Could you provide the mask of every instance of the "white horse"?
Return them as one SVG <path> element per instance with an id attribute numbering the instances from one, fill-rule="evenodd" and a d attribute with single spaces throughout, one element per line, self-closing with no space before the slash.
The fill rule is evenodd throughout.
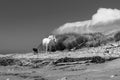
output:
<path id="1" fill-rule="evenodd" d="M 54 35 L 50 35 L 48 38 L 44 38 L 42 41 L 43 46 L 44 45 L 46 49 L 46 52 L 47 54 L 48 46 L 51 40 L 54 40 L 56 43 L 56 39 Z"/>

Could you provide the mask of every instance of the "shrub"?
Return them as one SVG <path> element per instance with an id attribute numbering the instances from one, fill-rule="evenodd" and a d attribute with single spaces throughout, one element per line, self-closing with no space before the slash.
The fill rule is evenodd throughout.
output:
<path id="1" fill-rule="evenodd" d="M 63 50 L 68 49 L 69 50 L 73 48 L 76 44 L 76 36 L 78 36 L 78 34 L 73 33 L 70 33 L 66 34 L 56 35 L 57 41 L 57 47 L 56 45 L 58 51 L 59 50 Z"/>
<path id="2" fill-rule="evenodd" d="M 68 37 L 64 42 L 63 40 L 63 43 L 66 49 L 70 50 L 75 47 L 77 46 L 76 37 L 74 36 L 70 36 L 72 37 Z"/>
<path id="3" fill-rule="evenodd" d="M 56 42 L 52 40 L 52 42 L 51 40 L 49 44 L 48 45 L 48 51 L 53 51 L 51 52 L 56 51 Z"/>
<path id="4" fill-rule="evenodd" d="M 89 36 L 87 43 L 86 41 L 86 46 L 91 47 L 97 47 L 101 45 L 101 44 L 105 44 L 106 43 L 106 39 L 108 38 L 104 37 L 106 36 L 101 33 L 92 33 L 88 34 Z M 88 37 L 88 36 L 87 35 L 87 37 Z"/>
<path id="5" fill-rule="evenodd" d="M 61 42 L 62 46 L 64 46 L 64 49 L 71 50 L 71 49 L 76 48 L 78 49 L 78 48 L 81 48 L 81 46 L 83 46 L 83 43 L 85 43 L 87 41 L 87 38 L 84 37 L 84 36 L 82 36 L 81 34 L 69 33 L 69 34 L 62 34 L 62 35 L 58 35 L 59 36 L 59 38 L 57 38 L 59 41 L 57 43 Z M 82 44 L 82 45 L 81 45 Z M 58 45 L 59 46 L 59 45 Z"/>
<path id="6" fill-rule="evenodd" d="M 84 36 L 80 36 L 78 37 L 77 37 L 76 41 L 78 45 L 78 47 L 84 47 L 86 42 L 89 41 L 87 40 L 89 39 Z"/>
<path id="7" fill-rule="evenodd" d="M 120 39 L 120 31 L 118 32 L 114 35 L 114 37 L 115 41 L 119 41 Z"/>

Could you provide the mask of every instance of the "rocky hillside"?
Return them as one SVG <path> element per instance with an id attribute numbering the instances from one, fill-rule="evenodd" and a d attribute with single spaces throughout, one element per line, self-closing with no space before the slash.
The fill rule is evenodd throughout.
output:
<path id="1" fill-rule="evenodd" d="M 112 32 L 107 34 L 99 33 L 100 32 L 96 33 L 93 33 L 79 34 L 74 33 L 64 34 L 55 35 L 56 39 L 56 43 L 55 41 L 51 41 L 48 45 L 48 50 L 49 52 L 62 51 L 66 50 L 70 51 L 74 50 L 74 51 L 79 49 L 86 48 L 98 47 L 103 45 L 107 45 L 105 44 L 116 42 L 120 40 L 120 31 L 116 31 L 118 32 Z M 32 49 L 34 50 L 38 50 L 38 52 L 45 52 L 45 46 L 40 43 L 41 44 L 37 46 L 39 47 Z"/>
<path id="2" fill-rule="evenodd" d="M 120 57 L 120 41 L 117 42 L 114 42 L 106 44 L 107 45 L 103 45 L 96 47 L 92 47 L 79 49 L 74 51 L 63 51 L 49 52 L 48 54 L 44 53 L 40 53 L 36 55 L 32 54 L 34 53 L 21 54 L 17 54 L 1 55 L 0 58 L 1 56 L 0 61 L 0 65 L 6 66 L 7 65 L 18 65 L 22 66 L 26 65 L 31 66 L 37 65 L 36 64 L 40 66 L 41 62 L 42 64 L 44 63 L 57 62 L 57 61 L 61 62 L 59 63 L 64 62 L 64 59 L 68 61 L 65 62 L 77 62 L 75 61 L 79 62 L 83 61 L 87 62 L 88 61 L 94 62 L 98 62 L 98 64 L 100 60 L 100 63 L 102 59 L 102 62 L 109 61 L 107 60 L 115 59 Z M 63 61 L 60 61 L 59 60 L 63 59 Z"/>

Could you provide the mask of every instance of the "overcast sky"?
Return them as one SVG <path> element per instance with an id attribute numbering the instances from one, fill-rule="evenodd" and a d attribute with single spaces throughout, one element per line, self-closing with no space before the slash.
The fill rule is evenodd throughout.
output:
<path id="1" fill-rule="evenodd" d="M 1 0 L 0 3 L 0 53 L 22 52 L 27 52 L 31 51 L 33 47 L 37 47 L 40 43 L 42 39 L 43 38 L 48 36 L 53 30 L 66 23 L 67 22 L 71 22 L 87 20 L 91 19 L 91 16 L 96 12 L 98 8 L 115 8 L 120 9 L 120 0 Z"/>

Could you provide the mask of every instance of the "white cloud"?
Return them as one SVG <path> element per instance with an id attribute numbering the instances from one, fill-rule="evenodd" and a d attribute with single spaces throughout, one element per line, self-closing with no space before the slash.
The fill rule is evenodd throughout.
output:
<path id="1" fill-rule="evenodd" d="M 107 24 L 117 21 L 115 20 L 120 20 L 120 10 L 116 9 L 106 8 L 100 8 L 96 11 L 98 12 L 93 15 L 91 20 L 81 21 L 74 22 L 70 23 L 67 23 L 61 26 L 52 33 L 58 34 L 71 33 L 75 32 L 73 33 L 86 33 L 94 31 L 92 32 L 96 31 L 99 31 L 100 28 L 100 30 L 107 29 L 109 30 L 109 26 L 105 26 L 106 23 Z M 104 25 L 103 27 L 101 26 L 97 26 L 100 24 Z M 105 27 L 107 28 L 104 28 Z"/>
<path id="2" fill-rule="evenodd" d="M 112 9 L 108 8 L 109 9 L 105 8 L 100 8 L 96 11 L 98 12 L 92 16 L 92 24 L 94 25 L 98 23 L 102 23 L 102 24 L 106 23 L 113 22 L 116 20 L 119 20 L 120 18 L 120 10 L 116 9 Z"/>
<path id="3" fill-rule="evenodd" d="M 87 32 L 88 28 L 87 30 L 87 26 L 89 26 L 89 24 L 90 20 L 86 20 L 88 21 L 83 21 L 77 22 L 67 23 L 59 27 L 55 32 L 57 34 L 71 33 L 83 33 Z"/>

